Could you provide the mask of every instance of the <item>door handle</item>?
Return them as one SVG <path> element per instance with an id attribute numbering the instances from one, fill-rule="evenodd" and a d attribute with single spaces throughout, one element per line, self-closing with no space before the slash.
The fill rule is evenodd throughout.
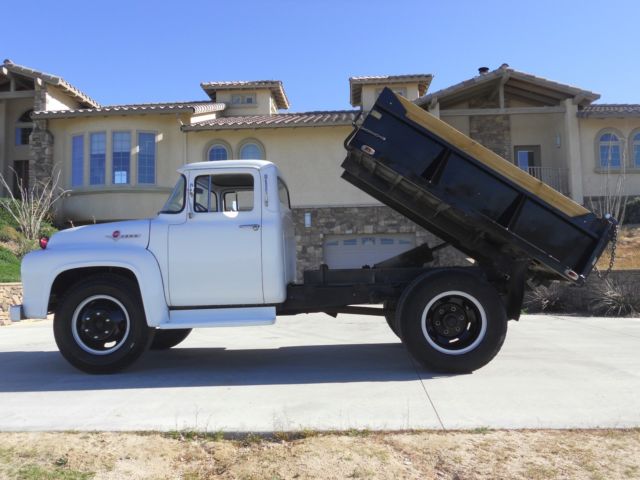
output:
<path id="1" fill-rule="evenodd" d="M 258 224 L 246 224 L 242 225 L 239 225 L 239 228 L 250 228 L 256 231 L 260 229 L 260 225 Z"/>

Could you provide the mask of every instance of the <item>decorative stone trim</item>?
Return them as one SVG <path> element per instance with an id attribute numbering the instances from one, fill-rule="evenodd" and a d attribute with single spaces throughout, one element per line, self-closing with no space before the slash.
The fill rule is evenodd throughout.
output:
<path id="1" fill-rule="evenodd" d="M 0 283 L 0 325 L 7 325 L 11 323 L 9 319 L 9 306 L 22 303 L 22 283 Z"/>
<path id="2" fill-rule="evenodd" d="M 416 237 L 416 246 L 426 243 L 433 246 L 443 241 L 385 205 L 355 207 L 293 208 L 293 214 L 296 240 L 297 256 L 297 279 L 301 282 L 303 270 L 316 269 L 324 262 L 323 244 L 325 235 L 393 234 L 402 233 L 414 233 Z M 463 254 L 451 247 L 437 251 L 434 265 L 469 265 Z M 311 227 L 305 227 L 305 213 L 309 213 L 311 217 Z"/>

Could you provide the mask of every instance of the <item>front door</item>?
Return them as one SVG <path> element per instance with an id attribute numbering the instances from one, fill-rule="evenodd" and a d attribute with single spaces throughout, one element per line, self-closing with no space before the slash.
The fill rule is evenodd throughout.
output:
<path id="1" fill-rule="evenodd" d="M 260 176 L 258 170 L 240 169 L 226 169 L 213 174 L 191 171 L 189 180 L 188 217 L 184 224 L 170 225 L 168 233 L 169 287 L 171 305 L 175 307 L 197 307 L 227 305 L 255 305 L 264 303 L 262 283 L 261 212 Z"/>
<path id="2" fill-rule="evenodd" d="M 28 171 L 29 161 L 27 160 L 15 160 L 13 167 L 13 194 L 16 199 L 22 199 L 22 191 L 28 191 L 29 187 L 29 169 Z"/>

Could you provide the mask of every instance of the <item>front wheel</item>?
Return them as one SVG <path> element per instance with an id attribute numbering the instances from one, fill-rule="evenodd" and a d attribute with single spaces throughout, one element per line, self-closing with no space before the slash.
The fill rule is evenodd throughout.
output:
<path id="1" fill-rule="evenodd" d="M 67 361 L 77 368 L 88 373 L 112 373 L 122 370 L 134 362 L 148 347 L 153 338 L 154 331 L 148 327 L 137 286 L 126 278 L 113 275 L 103 275 L 88 278 L 70 289 L 58 306 L 54 319 L 54 337 L 60 351 Z"/>
<path id="2" fill-rule="evenodd" d="M 505 339 L 507 328 L 507 320 L 504 306 L 494 287 L 474 274 L 461 271 L 440 271 L 423 276 L 407 288 L 399 306 L 399 320 L 402 339 L 412 356 L 426 367 L 437 371 L 455 373 L 471 372 L 485 365 L 497 355 Z"/>

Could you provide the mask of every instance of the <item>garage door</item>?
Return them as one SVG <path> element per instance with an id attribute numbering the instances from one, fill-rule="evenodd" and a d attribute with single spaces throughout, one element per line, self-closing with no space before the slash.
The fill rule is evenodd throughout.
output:
<path id="1" fill-rule="evenodd" d="M 331 268 L 360 268 L 365 265 L 372 266 L 377 263 L 414 248 L 415 244 L 415 234 L 390 234 L 388 235 L 341 235 L 327 236 L 324 243 L 324 262 Z"/>

